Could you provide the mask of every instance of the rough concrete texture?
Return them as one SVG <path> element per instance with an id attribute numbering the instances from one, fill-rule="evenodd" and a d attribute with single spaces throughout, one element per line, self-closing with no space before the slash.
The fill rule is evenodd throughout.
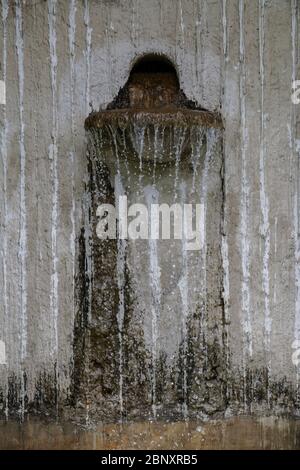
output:
<path id="1" fill-rule="evenodd" d="M 84 265 L 81 256 L 82 230 L 86 223 L 86 189 L 89 183 L 84 122 L 91 109 L 104 109 L 115 97 L 128 78 L 131 67 L 140 55 L 151 52 L 163 53 L 175 64 L 182 89 L 188 98 L 204 108 L 221 113 L 224 123 L 223 219 L 220 231 L 222 298 L 221 306 L 226 332 L 230 379 L 227 400 L 221 411 L 226 414 L 234 411 L 273 413 L 282 412 L 297 413 L 299 409 L 298 382 L 299 369 L 292 362 L 293 342 L 300 339 L 300 307 L 299 176 L 298 159 L 299 107 L 291 103 L 291 83 L 297 78 L 299 59 L 299 6 L 297 0 L 167 0 L 97 1 L 93 0 L 43 1 L 2 0 L 0 28 L 0 78 L 6 82 L 6 106 L 0 104 L 1 198 L 0 340 L 4 342 L 6 359 L 0 366 L 2 409 L 7 416 L 40 410 L 60 411 L 73 394 L 75 379 L 73 345 L 75 319 L 81 307 L 76 291 Z M 88 415 L 90 404 L 82 403 Z"/>

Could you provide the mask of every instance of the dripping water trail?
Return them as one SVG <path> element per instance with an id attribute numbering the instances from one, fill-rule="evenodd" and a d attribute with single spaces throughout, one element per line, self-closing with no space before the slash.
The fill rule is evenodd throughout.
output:
<path id="1" fill-rule="evenodd" d="M 202 61 L 202 56 L 201 52 L 202 52 L 201 31 L 201 22 L 202 16 L 200 12 L 200 1 L 196 2 L 195 21 L 195 72 L 196 84 L 195 86 L 197 87 L 201 85 L 201 80 L 199 77 L 199 68 L 200 64 L 199 62 L 199 58 L 200 56 Z M 202 74 L 202 70 L 201 68 L 201 72 Z"/>
<path id="2" fill-rule="evenodd" d="M 20 159 L 20 231 L 19 248 L 20 270 L 21 300 L 20 310 L 21 348 L 20 358 L 21 362 L 21 414 L 23 419 L 24 413 L 25 386 L 24 381 L 24 363 L 27 353 L 27 275 L 26 268 L 27 246 L 26 193 L 25 189 L 26 179 L 26 153 L 24 140 L 25 136 L 24 109 L 24 51 L 23 28 L 22 5 L 19 0 L 16 3 L 16 44 L 18 68 L 19 96 L 19 109 L 20 131 L 19 139 Z"/>
<path id="3" fill-rule="evenodd" d="M 252 356 L 252 329 L 250 303 L 250 262 L 249 258 L 250 254 L 249 238 L 248 233 L 249 211 L 249 186 L 247 174 L 247 165 L 246 154 L 247 140 L 246 117 L 245 88 L 245 61 L 244 38 L 244 0 L 239 0 L 239 7 L 240 43 L 240 75 L 239 84 L 240 106 L 241 121 L 240 126 L 241 156 L 242 171 L 241 190 L 242 191 L 240 212 L 241 236 L 242 268 L 242 309 L 243 317 L 242 321 L 243 333 L 244 339 L 243 355 L 244 391 L 244 400 L 245 408 L 247 407 L 246 386 L 246 378 L 247 358 Z"/>
<path id="4" fill-rule="evenodd" d="M 124 233 L 125 226 L 121 225 L 121 221 L 119 218 L 117 238 L 117 274 L 118 294 L 119 298 L 117 319 L 118 327 L 119 351 L 119 396 L 120 416 L 120 420 L 122 423 L 124 410 L 123 395 L 123 366 L 124 362 L 123 353 L 123 333 L 125 309 L 125 288 L 126 250 L 127 246 L 126 237 Z M 117 163 L 117 173 L 115 177 L 115 202 L 117 213 L 118 214 L 124 209 L 120 205 L 121 198 L 125 195 L 125 191 L 123 185 L 120 170 L 120 161 L 116 130 L 111 126 L 109 126 L 111 136 L 115 155 Z"/>
<path id="5" fill-rule="evenodd" d="M 274 259 L 277 259 L 277 233 L 278 219 L 276 216 L 274 219 Z M 273 302 L 274 306 L 276 305 L 277 301 L 277 273 L 275 269 L 274 272 L 274 279 L 273 283 L 274 287 L 273 298 Z"/>
<path id="6" fill-rule="evenodd" d="M 179 286 L 182 308 L 182 365 L 183 379 L 182 377 L 183 385 L 183 399 L 182 412 L 184 420 L 188 418 L 188 394 L 187 371 L 187 356 L 188 352 L 187 343 L 187 322 L 189 307 L 188 298 L 189 300 L 188 271 L 188 255 L 186 239 L 187 233 L 187 222 L 186 213 L 184 210 L 183 215 L 183 235 L 181 245 L 182 267 L 182 274 L 179 282 Z M 180 189 L 181 191 L 181 207 L 184 207 L 186 196 L 186 186 L 183 182 Z"/>
<path id="7" fill-rule="evenodd" d="M 90 99 L 90 81 L 91 59 L 92 37 L 92 29 L 90 26 L 90 17 L 89 4 L 89 0 L 84 0 L 84 22 L 86 30 L 86 34 L 85 38 L 86 48 L 85 52 L 86 62 L 86 87 L 85 92 L 86 110 L 87 114 L 89 113 Z"/>
<path id="8" fill-rule="evenodd" d="M 52 316 L 52 354 L 56 362 L 55 372 L 56 376 L 56 384 L 58 384 L 58 369 L 57 365 L 58 359 L 58 328 L 57 324 L 58 318 L 58 296 L 57 245 L 58 219 L 58 175 L 57 162 L 58 158 L 57 137 L 58 133 L 57 110 L 57 54 L 56 41 L 57 43 L 56 26 L 57 0 L 48 0 L 48 15 L 49 37 L 48 36 L 50 55 L 50 70 L 52 97 L 52 141 L 49 147 L 49 159 L 51 163 L 52 197 L 51 230 L 52 271 L 51 278 L 51 292 L 50 301 Z M 56 400 L 57 406 L 59 401 Z"/>
<path id="9" fill-rule="evenodd" d="M 7 224 L 8 220 L 7 207 L 7 125 L 6 104 L 3 107 L 3 127 L 1 137 L 1 155 L 3 171 L 3 203 L 4 221 L 3 228 L 2 251 L 1 249 L 3 268 L 3 295 L 4 317 L 4 337 L 8 337 L 9 306 L 7 287 Z M 2 0 L 2 13 L 3 35 L 3 53 L 2 58 L 3 80 L 6 85 L 7 65 L 7 20 L 9 8 L 8 0 Z M 4 411 L 6 419 L 8 419 L 9 412 L 8 403 L 8 369 L 6 368 L 5 410 Z"/>
<path id="10" fill-rule="evenodd" d="M 203 90 L 205 89 L 206 73 L 206 44 L 207 38 L 206 40 L 207 32 L 207 7 L 206 0 L 199 0 L 199 26 L 200 54 L 201 59 L 200 60 L 200 64 L 201 83 L 200 81 L 202 91 L 201 96 L 201 101 L 204 102 L 204 95 Z"/>
<path id="11" fill-rule="evenodd" d="M 174 191 L 174 202 L 176 202 L 177 198 L 177 187 L 178 183 L 179 173 L 180 160 L 182 152 L 185 139 L 186 132 L 186 128 L 177 128 L 175 125 L 173 132 L 174 151 L 175 157 L 175 170 Z"/>
<path id="12" fill-rule="evenodd" d="M 133 138 L 135 143 L 135 147 L 137 150 L 139 161 L 139 187 L 141 188 L 142 181 L 143 177 L 143 156 L 145 141 L 145 127 L 141 127 L 135 124 L 133 126 Z"/>
<path id="13" fill-rule="evenodd" d="M 106 56 L 106 70 L 109 98 L 110 102 L 112 95 L 113 73 L 112 73 L 114 61 L 113 59 L 116 55 L 113 49 L 113 41 L 115 33 L 115 30 L 112 19 L 112 10 L 109 1 L 106 5 L 106 18 L 105 22 L 106 24 L 105 28 L 106 48 L 107 53 Z"/>
<path id="14" fill-rule="evenodd" d="M 226 369 L 226 373 L 228 377 L 230 364 L 229 347 L 229 331 L 228 327 L 229 323 L 229 298 L 230 294 L 229 283 L 229 261 L 228 246 L 227 237 L 225 232 L 224 225 L 225 214 L 223 214 L 223 222 L 222 220 L 223 231 L 221 245 L 222 268 L 223 272 L 222 293 L 222 297 L 224 308 L 224 335 L 225 337 L 223 342 L 225 349 L 226 359 L 225 357 Z M 229 396 L 229 385 L 227 379 L 226 384 L 226 398 L 228 402 Z"/>
<path id="15" fill-rule="evenodd" d="M 151 307 L 152 329 L 152 405 L 152 411 L 154 419 L 156 419 L 157 413 L 157 382 L 156 369 L 158 356 L 157 352 L 158 330 L 158 323 L 160 314 L 161 302 L 161 282 L 160 278 L 161 276 L 159 263 L 158 246 L 157 239 L 154 238 L 151 227 L 150 231 L 151 231 L 149 238 L 149 271 L 151 295 L 152 300 Z M 151 213 L 151 204 L 157 204 L 159 199 L 159 192 L 152 186 L 147 186 L 144 190 L 148 212 Z M 151 226 L 153 222 L 153 218 L 151 214 Z"/>
<path id="16" fill-rule="evenodd" d="M 128 155 L 126 139 L 126 132 L 124 128 L 121 133 L 121 146 L 122 150 L 121 151 L 121 155 L 125 165 L 127 174 L 128 181 L 128 185 L 129 191 L 131 187 L 130 178 L 130 172 L 128 159 Z"/>
<path id="17" fill-rule="evenodd" d="M 227 52 L 228 48 L 227 37 L 227 0 L 222 0 L 222 19 L 223 39 L 223 50 L 224 60 L 226 61 L 228 60 L 228 56 Z"/>
<path id="18" fill-rule="evenodd" d="M 201 153 L 201 149 L 203 142 L 204 133 L 203 130 L 199 131 L 199 130 L 194 128 L 190 130 L 190 131 L 192 147 L 192 153 L 191 157 L 193 170 L 192 187 L 191 186 L 190 197 L 195 191 L 195 187 L 196 177 L 198 173 L 198 169 L 200 161 Z"/>
<path id="19" fill-rule="evenodd" d="M 176 13 L 177 18 L 176 19 L 176 56 L 179 60 L 179 51 L 182 55 L 182 53 L 185 49 L 185 26 L 183 17 L 182 2 L 183 1 L 179 0 Z M 177 41 L 177 37 L 179 38 Z"/>
<path id="20" fill-rule="evenodd" d="M 213 146 L 215 141 L 215 133 L 213 129 L 206 129 L 206 150 L 204 160 L 204 166 L 201 181 L 201 202 L 204 208 L 204 223 L 205 225 L 203 231 L 203 247 L 201 255 L 201 265 L 200 282 L 200 286 L 201 298 L 204 311 L 201 320 L 201 330 L 203 333 L 203 340 L 205 340 L 204 336 L 207 330 L 206 319 L 207 295 L 207 276 L 206 272 L 207 258 L 206 231 L 206 223 L 207 201 L 207 185 L 210 162 L 212 151 Z M 203 342 L 206 344 L 206 341 Z"/>
<path id="21" fill-rule="evenodd" d="M 225 348 L 226 362 L 226 401 L 229 402 L 230 396 L 229 384 L 228 379 L 230 371 L 229 333 L 230 315 L 229 305 L 230 297 L 230 286 L 229 261 L 227 227 L 227 217 L 226 188 L 226 143 L 223 138 L 222 145 L 224 158 L 222 168 L 222 193 L 223 197 L 222 212 L 222 222 L 221 229 L 222 237 L 221 246 L 222 268 L 223 272 L 222 287 L 222 295 L 224 314 L 224 335 L 225 337 L 223 343 Z M 227 0 L 222 0 L 222 22 L 223 52 L 222 75 L 224 86 L 221 91 L 222 101 L 223 102 L 222 107 L 225 105 L 227 96 L 226 79 L 227 72 L 226 67 L 228 60 L 228 42 L 227 19 Z"/>
<path id="22" fill-rule="evenodd" d="M 264 32 L 265 24 L 264 20 L 265 8 L 265 0 L 260 0 L 259 5 L 259 44 L 261 92 L 260 135 L 260 152 L 259 165 L 260 187 L 260 201 L 262 220 L 260 228 L 260 232 L 263 240 L 263 260 L 262 271 L 263 283 L 264 305 L 264 344 L 266 356 L 268 373 L 267 398 L 269 403 L 270 399 L 269 394 L 269 379 L 271 371 L 271 355 L 270 346 L 272 321 L 270 311 L 269 292 L 270 292 L 269 269 L 270 241 L 269 210 L 269 201 L 266 193 L 265 174 L 265 161 L 266 157 L 265 152 L 265 129 L 266 123 L 265 116 L 264 93 L 265 86 L 264 63 L 264 57 L 265 41 Z"/>
<path id="23" fill-rule="evenodd" d="M 131 32 L 130 30 L 132 44 L 133 44 L 136 49 L 137 46 L 137 30 L 136 26 L 137 16 L 137 9 L 136 0 L 132 0 L 132 6 L 131 25 Z"/>
<path id="24" fill-rule="evenodd" d="M 74 194 L 75 190 L 74 173 L 75 163 L 74 159 L 75 149 L 75 144 L 74 140 L 75 136 L 74 109 L 74 100 L 75 78 L 75 46 L 76 26 L 76 22 L 77 0 L 71 0 L 69 14 L 69 44 L 70 66 L 70 103 L 71 125 L 71 150 L 69 156 L 70 156 L 71 170 L 71 193 L 72 205 L 70 214 L 71 226 L 70 244 L 72 260 L 72 269 L 73 297 L 75 300 L 75 198 Z M 75 303 L 73 300 L 73 307 L 72 312 L 73 316 L 71 319 L 71 327 L 73 330 L 73 326 L 75 318 Z"/>
<path id="25" fill-rule="evenodd" d="M 204 211 L 203 243 L 203 247 L 201 251 L 200 284 L 200 289 L 201 309 L 202 311 L 200 323 L 200 327 L 202 342 L 202 346 L 204 354 L 205 360 L 207 362 L 208 355 L 207 346 L 207 278 L 207 244 L 206 229 L 207 207 L 207 185 L 210 163 L 213 148 L 216 138 L 214 129 L 206 129 L 206 148 L 203 169 L 200 186 L 200 200 L 203 205 Z"/>
<path id="26" fill-rule="evenodd" d="M 153 184 L 154 188 L 156 184 L 156 169 L 158 154 L 158 148 L 159 130 L 159 126 L 155 125 L 154 128 L 154 152 L 153 171 Z"/>
<path id="27" fill-rule="evenodd" d="M 127 244 L 126 239 L 122 238 L 123 227 L 121 227 L 119 219 L 118 229 L 117 254 L 117 274 L 118 292 L 119 300 L 117 317 L 119 345 L 119 395 L 120 417 L 122 423 L 124 410 L 123 395 L 123 365 L 124 361 L 123 354 L 123 334 L 125 310 L 125 285 L 126 281 L 125 277 L 126 261 L 126 250 Z M 120 173 L 118 172 L 115 178 L 115 197 L 117 213 L 123 210 L 120 204 L 120 197 L 125 195 L 124 187 L 123 186 Z"/>
<path id="28" fill-rule="evenodd" d="M 299 348 L 300 340 L 300 235 L 300 220 L 299 216 L 300 204 L 300 170 L 299 166 L 300 158 L 299 148 L 297 146 L 295 134 L 297 126 L 296 111 L 295 106 L 291 103 L 291 118 L 290 131 L 291 145 L 291 160 L 295 162 L 295 175 L 296 173 L 294 192 L 294 229 L 295 257 L 295 308 L 294 331 L 294 340 L 293 345 Z M 292 25 L 291 32 L 292 54 L 292 84 L 296 79 L 296 74 L 298 63 L 297 56 L 298 40 L 297 42 L 298 32 L 298 23 L 297 19 L 298 15 L 298 4 L 297 0 L 291 0 L 291 12 L 292 16 L 291 21 Z M 299 369 L 296 368 L 297 402 L 298 404 L 300 400 L 299 373 Z"/>

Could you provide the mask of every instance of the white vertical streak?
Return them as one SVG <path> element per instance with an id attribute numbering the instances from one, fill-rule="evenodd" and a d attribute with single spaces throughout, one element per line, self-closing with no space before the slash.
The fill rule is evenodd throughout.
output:
<path id="1" fill-rule="evenodd" d="M 74 301 L 75 297 L 75 203 L 74 190 L 75 186 L 74 179 L 74 158 L 75 150 L 74 137 L 75 133 L 74 112 L 74 99 L 75 77 L 75 46 L 76 24 L 76 18 L 77 0 L 70 0 L 69 19 L 69 42 L 70 64 L 70 96 L 71 104 L 70 102 L 71 110 L 71 149 L 70 154 L 71 170 L 72 204 L 70 218 L 72 227 L 70 239 L 70 243 L 72 258 L 72 272 L 73 294 L 73 317 L 71 320 L 71 325 L 73 325 L 75 316 L 75 305 Z"/>
<path id="2" fill-rule="evenodd" d="M 119 396 L 120 414 L 121 422 L 124 410 L 123 395 L 123 360 L 124 362 L 123 353 L 123 334 L 125 310 L 125 285 L 126 251 L 127 241 L 120 238 L 120 226 L 119 224 L 118 238 L 117 245 L 118 243 L 117 252 L 117 274 L 118 292 L 119 298 L 117 318 L 118 326 L 119 348 Z M 115 197 L 117 213 L 119 213 L 120 209 L 119 203 L 120 197 L 125 195 L 120 173 L 118 172 L 115 178 Z"/>
<path id="3" fill-rule="evenodd" d="M 227 13 L 227 0 L 222 0 L 222 20 L 223 38 L 223 51 L 224 59 L 226 62 L 227 58 L 227 16 L 226 11 Z"/>
<path id="4" fill-rule="evenodd" d="M 173 136 L 174 142 L 175 164 L 175 168 L 174 189 L 174 201 L 178 200 L 177 199 L 177 188 L 179 176 L 179 170 L 181 154 L 185 139 L 186 129 L 181 127 L 179 128 L 175 126 L 173 132 L 174 132 Z"/>
<path id="5" fill-rule="evenodd" d="M 182 3 L 182 2 L 183 1 L 179 0 L 180 18 L 180 27 L 182 39 L 182 45 L 184 51 L 185 39 L 185 28 L 183 16 Z"/>
<path id="6" fill-rule="evenodd" d="M 274 259 L 276 262 L 277 258 L 277 231 L 278 219 L 276 216 L 274 219 Z M 273 300 L 273 304 L 276 305 L 277 299 L 277 273 L 275 268 L 274 273 L 274 285 Z"/>
<path id="7" fill-rule="evenodd" d="M 199 23 L 200 29 L 200 53 L 201 61 L 200 59 L 201 73 L 201 95 L 202 103 L 204 100 L 204 94 L 206 75 L 205 64 L 206 66 L 206 52 L 205 48 L 206 44 L 207 26 L 207 9 L 206 0 L 199 0 L 200 4 L 199 10 L 200 16 L 200 25 Z"/>
<path id="8" fill-rule="evenodd" d="M 4 80 L 0 80 L 0 105 L 5 105 L 6 103 L 6 84 Z"/>
<path id="9" fill-rule="evenodd" d="M 154 142 L 153 161 L 153 184 L 154 188 L 156 184 L 156 171 L 158 147 L 158 140 L 159 130 L 159 126 L 155 125 L 154 128 Z"/>
<path id="10" fill-rule="evenodd" d="M 193 171 L 192 185 L 191 186 L 190 194 L 193 194 L 195 190 L 196 176 L 198 172 L 198 167 L 200 162 L 201 156 L 201 149 L 203 142 L 204 133 L 204 129 L 201 129 L 201 131 L 197 132 L 197 138 L 195 139 L 194 140 L 191 136 L 191 152 Z"/>
<path id="11" fill-rule="evenodd" d="M 223 277 L 223 293 L 222 293 L 224 305 L 225 315 L 225 320 L 228 325 L 229 319 L 229 301 L 230 297 L 229 270 L 229 266 L 228 245 L 227 236 L 225 233 L 222 235 L 221 250 L 222 261 Z M 227 340 L 228 341 L 228 337 Z"/>
<path id="12" fill-rule="evenodd" d="M 48 13 L 49 35 L 50 63 L 51 86 L 52 92 L 52 142 L 49 147 L 49 158 L 51 162 L 52 196 L 51 231 L 52 268 L 51 281 L 51 290 L 50 301 L 52 317 L 53 336 L 52 341 L 52 354 L 57 357 L 58 349 L 58 331 L 57 327 L 58 315 L 58 283 L 57 260 L 57 241 L 58 219 L 58 178 L 57 161 L 58 157 L 57 140 L 57 57 L 56 40 L 57 42 L 56 29 L 56 14 L 57 0 L 48 0 Z"/>
<path id="13" fill-rule="evenodd" d="M 136 146 L 136 150 L 138 154 L 139 162 L 139 187 L 141 187 L 141 183 L 143 178 L 143 156 L 145 140 L 145 126 L 139 127 L 134 121 L 133 125 L 133 129 L 134 141 Z"/>
<path id="14" fill-rule="evenodd" d="M 86 57 L 86 87 L 85 91 L 86 103 L 86 112 L 89 113 L 90 97 L 90 73 L 91 65 L 90 67 L 91 55 L 92 33 L 92 29 L 90 26 L 90 17 L 89 4 L 89 0 L 84 0 L 84 20 L 86 31 L 86 49 L 85 53 Z"/>
<path id="15" fill-rule="evenodd" d="M 161 272 L 159 264 L 158 245 L 158 241 L 152 237 L 152 232 L 149 237 L 149 272 L 152 301 L 151 307 L 152 323 L 152 408 L 153 416 L 155 419 L 157 414 L 156 391 L 156 374 L 157 358 L 158 324 L 161 305 Z M 151 215 L 151 204 L 157 204 L 159 199 L 159 192 L 152 186 L 148 186 L 144 189 L 148 210 Z"/>
<path id="16" fill-rule="evenodd" d="M 26 155 L 24 139 L 25 135 L 24 112 L 24 57 L 23 53 L 24 49 L 23 31 L 22 5 L 20 0 L 17 0 L 16 5 L 16 43 L 17 57 L 18 73 L 19 95 L 19 108 L 20 130 L 19 140 L 20 156 L 20 231 L 19 248 L 20 270 L 21 294 L 20 317 L 20 322 L 21 358 L 21 362 L 25 359 L 27 351 L 27 298 L 26 279 L 27 275 L 26 270 L 27 243 L 26 200 L 25 185 Z"/>
<path id="17" fill-rule="evenodd" d="M 229 311 L 230 289 L 229 266 L 228 244 L 226 220 L 227 219 L 226 208 L 226 198 L 225 194 L 226 190 L 225 183 L 225 169 L 224 167 L 223 177 L 223 193 L 224 200 L 222 230 L 221 255 L 222 259 L 223 281 L 222 292 L 224 307 L 224 312 L 226 327 L 225 325 L 226 337 L 226 346 L 227 350 L 226 363 L 228 367 L 229 356 L 228 354 L 229 342 L 228 328 L 229 320 Z M 226 90 L 225 86 L 226 82 L 225 69 L 228 58 L 227 17 L 227 0 L 222 0 L 222 18 L 223 40 L 223 100 L 225 103 L 225 96 Z M 226 158 L 224 158 L 224 166 L 226 165 Z M 225 149 L 225 141 L 224 143 L 224 151 Z"/>
<path id="18" fill-rule="evenodd" d="M 187 229 L 187 220 L 186 213 L 184 210 L 183 215 L 183 234 L 181 246 L 182 262 L 182 275 L 179 282 L 179 287 L 181 299 L 182 311 L 182 361 L 183 383 L 183 400 L 182 411 L 184 419 L 188 419 L 188 405 L 187 401 L 188 397 L 187 368 L 188 341 L 187 334 L 187 322 L 189 307 L 189 303 L 188 264 L 188 255 L 186 239 Z M 185 183 L 182 183 L 181 188 L 181 207 L 184 208 L 186 197 L 186 187 Z"/>
<path id="19" fill-rule="evenodd" d="M 137 4 L 136 0 L 131 0 L 132 4 L 131 26 L 131 40 L 135 48 L 137 44 L 137 29 L 136 25 L 137 17 Z"/>
<path id="20" fill-rule="evenodd" d="M 215 130 L 211 128 L 206 130 L 206 148 L 200 186 L 200 200 L 204 207 L 204 216 L 203 239 L 203 245 L 201 249 L 201 257 L 199 257 L 200 265 L 200 296 L 202 311 L 200 326 L 200 331 L 203 341 L 203 345 L 206 349 L 207 320 L 207 271 L 206 273 L 207 265 L 207 234 L 206 230 L 207 226 L 207 184 L 213 145 L 215 141 Z"/>
<path id="21" fill-rule="evenodd" d="M 6 339 L 8 334 L 7 327 L 9 316 L 9 306 L 7 292 L 7 125 L 6 106 L 3 107 L 4 117 L 3 128 L 1 134 L 1 155 L 3 171 L 3 204 L 4 216 L 3 237 L 1 250 L 1 254 L 3 266 L 3 297 L 4 317 L 4 335 Z M 2 57 L 3 79 L 4 83 L 6 83 L 7 61 L 7 20 L 9 7 L 8 4 L 8 0 L 2 0 L 2 12 L 3 34 L 3 52 Z M 6 417 L 8 417 L 8 405 L 7 392 L 5 399 L 6 400 L 5 413 Z"/>
<path id="22" fill-rule="evenodd" d="M 252 357 L 252 330 L 250 304 L 250 291 L 249 282 L 250 278 L 249 253 L 250 249 L 249 244 L 248 228 L 249 216 L 249 185 L 247 175 L 247 165 L 246 156 L 247 140 L 246 117 L 245 92 L 245 60 L 244 37 L 244 0 L 239 0 L 239 16 L 240 36 L 239 45 L 240 67 L 240 82 L 239 87 L 240 91 L 240 113 L 241 117 L 240 122 L 241 157 L 242 167 L 241 196 L 241 242 L 242 264 L 242 308 L 243 318 L 242 323 L 244 336 L 244 340 L 247 350 L 248 355 Z"/>
<path id="23" fill-rule="evenodd" d="M 201 17 L 202 17 L 200 13 L 200 4 L 199 0 L 196 2 L 195 23 L 195 73 L 195 79 L 196 77 L 195 87 L 199 87 L 200 83 L 199 82 L 199 56 L 201 61 L 202 60 L 202 56 L 201 52 L 202 52 L 201 30 Z"/>
<path id="24" fill-rule="evenodd" d="M 207 181 L 209 168 L 210 164 L 212 145 L 212 134 L 213 130 L 209 129 L 206 133 L 207 145 L 206 151 L 204 159 L 204 166 L 202 175 L 201 180 L 201 202 L 204 206 L 204 222 L 203 243 L 203 247 L 201 255 L 201 268 L 200 278 L 201 280 L 200 285 L 200 289 L 202 301 L 206 312 L 207 296 L 207 275 L 206 271 L 207 261 L 207 237 L 206 230 L 207 222 L 206 224 L 207 210 Z M 202 315 L 202 322 L 201 329 L 203 332 L 204 336 L 206 332 L 206 315 Z"/>
<path id="25" fill-rule="evenodd" d="M 264 336 L 265 350 L 267 354 L 268 368 L 270 368 L 270 346 L 272 321 L 270 311 L 270 304 L 269 295 L 270 291 L 269 268 L 270 242 L 269 208 L 269 202 L 265 187 L 265 117 L 264 94 L 265 85 L 264 64 L 264 55 L 265 41 L 264 30 L 265 24 L 264 20 L 265 10 L 265 0 L 259 0 L 259 46 L 260 68 L 260 98 L 261 102 L 260 125 L 260 148 L 259 169 L 260 191 L 260 204 L 262 219 L 260 227 L 260 233 L 262 237 L 263 249 L 263 259 L 262 272 L 264 303 Z"/>
<path id="26" fill-rule="evenodd" d="M 107 90 L 110 101 L 113 96 L 113 81 L 114 77 L 113 70 L 114 62 L 116 54 L 114 50 L 114 42 L 115 30 L 114 25 L 112 19 L 112 4 L 107 1 L 106 14 L 106 25 L 105 29 L 106 43 L 106 68 L 108 84 Z"/>
<path id="27" fill-rule="evenodd" d="M 296 175 L 294 199 L 294 225 L 295 259 L 295 286 L 296 290 L 295 301 L 295 310 L 294 333 L 294 339 L 298 341 L 300 340 L 300 245 L 299 210 L 299 152 L 297 148 L 295 137 L 296 118 L 295 107 L 292 103 L 291 118 L 291 127 L 290 131 L 291 135 L 291 145 L 292 159 L 295 155 Z M 296 79 L 297 53 L 297 15 L 298 11 L 297 0 L 291 0 L 292 22 L 291 34 L 292 52 L 292 84 Z"/>

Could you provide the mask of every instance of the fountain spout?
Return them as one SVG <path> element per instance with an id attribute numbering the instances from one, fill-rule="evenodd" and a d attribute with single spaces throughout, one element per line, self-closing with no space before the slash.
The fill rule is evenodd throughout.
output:
<path id="1" fill-rule="evenodd" d="M 90 404 L 89 411 L 107 420 L 138 416 L 158 418 L 163 415 L 196 416 L 202 405 L 201 395 L 213 393 L 210 406 L 221 407 L 220 387 L 214 372 L 207 372 L 207 377 L 214 377 L 213 385 L 203 382 L 205 368 L 210 367 L 221 371 L 224 358 L 222 325 L 221 256 L 222 174 L 222 121 L 219 115 L 203 109 L 187 99 L 180 87 L 176 71 L 170 63 L 154 57 L 147 57 L 134 66 L 127 82 L 106 110 L 90 114 L 85 123 L 88 138 L 89 180 L 86 200 L 91 201 L 87 211 L 90 217 L 85 240 L 86 266 L 91 266 L 91 275 L 83 290 L 89 310 L 88 335 Z M 114 205 L 117 209 L 125 195 L 129 217 L 135 217 L 135 238 L 119 236 L 124 228 L 121 218 L 116 221 L 115 237 L 106 241 L 97 237 L 98 207 L 104 204 Z M 185 223 L 184 207 L 204 206 L 204 223 L 194 230 L 201 232 L 204 245 L 190 252 L 185 230 L 183 237 L 175 237 L 174 219 Z M 136 212 L 141 205 L 151 217 L 153 205 L 159 210 L 162 218 L 166 217 L 166 207 L 169 212 L 170 236 L 152 237 L 141 214 Z M 80 347 L 78 359 L 79 364 L 82 356 Z"/>

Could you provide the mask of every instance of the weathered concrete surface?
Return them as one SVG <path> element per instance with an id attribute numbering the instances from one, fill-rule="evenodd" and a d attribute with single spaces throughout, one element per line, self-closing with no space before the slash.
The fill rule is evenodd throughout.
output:
<path id="1" fill-rule="evenodd" d="M 75 301 L 75 279 L 78 274 L 79 242 L 84 220 L 83 196 L 87 179 L 84 121 L 91 109 L 105 108 L 125 83 L 134 60 L 146 52 L 165 53 L 176 64 L 181 86 L 188 97 L 208 110 L 221 112 L 225 123 L 224 162 L 225 218 L 222 233 L 224 315 L 228 326 L 228 340 L 233 378 L 230 394 L 233 410 L 262 411 L 297 413 L 299 402 L 296 391 L 299 371 L 292 361 L 293 341 L 300 338 L 300 276 L 298 216 L 299 212 L 298 163 L 299 108 L 291 103 L 291 82 L 297 78 L 299 59 L 299 6 L 296 0 L 253 1 L 249 0 L 197 0 L 97 1 L 14 1 L 2 0 L 0 28 L 0 78 L 6 81 L 6 106 L 0 105 L 1 153 L 0 181 L 1 199 L 0 340 L 6 344 L 6 364 L 0 364 L 0 379 L 4 411 L 8 416 L 15 411 L 21 414 L 30 409 L 60 408 L 69 396 L 72 382 L 74 318 L 78 307 Z"/>

